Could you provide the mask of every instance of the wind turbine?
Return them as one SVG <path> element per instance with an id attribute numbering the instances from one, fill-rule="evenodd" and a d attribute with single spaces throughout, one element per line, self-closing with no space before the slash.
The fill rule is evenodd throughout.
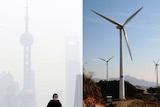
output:
<path id="1" fill-rule="evenodd" d="M 83 65 L 83 72 L 87 71 L 86 70 L 85 65 L 89 62 L 86 61 Z"/>
<path id="2" fill-rule="evenodd" d="M 105 62 L 106 62 L 106 79 L 108 82 L 108 65 L 109 61 L 113 58 L 113 56 L 107 60 L 106 60 L 102 58 L 98 58 L 101 60 Z"/>
<path id="3" fill-rule="evenodd" d="M 158 59 L 157 63 L 153 60 L 154 65 L 155 63 L 155 67 L 156 77 L 157 87 L 158 89 L 158 70 L 159 62 L 158 64 L 159 60 Z"/>
<path id="4" fill-rule="evenodd" d="M 126 42 L 128 49 L 131 59 L 132 61 L 132 56 L 129 44 L 127 35 L 125 31 L 124 27 L 130 20 L 131 22 L 131 19 L 144 7 L 142 7 L 139 9 L 127 19 L 123 25 L 111 19 L 96 12 L 92 10 L 92 12 L 93 12 L 105 19 L 114 24 L 117 25 L 117 29 L 119 29 L 120 33 L 120 85 L 119 89 L 120 87 L 119 94 L 119 98 L 121 99 L 125 99 L 124 83 L 123 70 L 123 49 L 122 45 L 123 47 L 122 36 L 122 32 L 123 32 Z"/>

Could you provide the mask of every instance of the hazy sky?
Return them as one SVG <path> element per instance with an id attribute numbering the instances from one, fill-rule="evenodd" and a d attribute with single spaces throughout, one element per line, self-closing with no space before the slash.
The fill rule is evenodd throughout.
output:
<path id="1" fill-rule="evenodd" d="M 35 71 L 35 75 L 37 102 L 40 107 L 45 107 L 48 102 L 51 98 L 54 91 L 57 90 L 61 91 L 65 89 L 65 48 L 65 37 L 72 36 L 77 36 L 82 37 L 82 1 L 78 0 L 28 0 L 29 10 L 29 31 L 32 35 L 34 39 L 34 42 L 32 46 L 32 53 L 31 68 Z M 25 19 L 26 0 L 1 0 L 0 3 L 0 74 L 4 71 L 11 72 L 14 77 L 15 81 L 19 82 L 20 87 L 20 91 L 23 87 L 23 47 L 20 42 L 20 36 L 24 33 L 25 29 L 25 22 L 24 17 Z"/>
<path id="2" fill-rule="evenodd" d="M 157 61 L 160 57 L 160 9 L 159 5 L 160 1 L 158 0 L 131 0 L 133 1 L 127 0 L 84 0 L 83 3 L 83 62 L 89 62 L 85 66 L 86 70 L 94 72 L 94 76 L 101 78 L 106 78 L 105 62 L 97 59 L 99 57 L 106 59 L 106 60 L 113 56 L 115 57 L 109 62 L 109 77 L 119 77 L 119 31 L 116 26 L 104 19 L 92 12 L 91 9 L 102 14 L 123 24 L 127 18 L 140 8 L 143 7 L 143 9 L 125 26 L 129 41 L 133 58 L 133 61 L 131 61 L 127 47 L 124 39 L 123 38 L 124 48 L 124 75 L 130 75 L 139 79 L 144 79 L 150 81 L 155 81 L 155 68 L 154 64 L 152 60 Z"/>

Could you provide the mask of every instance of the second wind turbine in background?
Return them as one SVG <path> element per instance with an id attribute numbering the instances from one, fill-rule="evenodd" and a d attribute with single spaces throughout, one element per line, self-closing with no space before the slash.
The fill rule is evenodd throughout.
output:
<path id="1" fill-rule="evenodd" d="M 130 48 L 127 35 L 125 31 L 124 27 L 137 13 L 144 7 L 142 7 L 138 10 L 127 19 L 123 25 L 107 17 L 96 12 L 92 10 L 92 11 L 103 18 L 116 25 L 117 25 L 117 29 L 119 29 L 120 33 L 120 79 L 119 94 L 119 98 L 121 99 L 125 99 L 124 81 L 123 72 L 123 47 L 122 36 L 122 32 L 123 32 L 126 42 L 129 52 L 131 59 L 132 61 L 132 57 Z"/>
<path id="2" fill-rule="evenodd" d="M 153 62 L 155 65 L 156 79 L 156 83 L 158 89 L 158 71 L 159 61 L 158 59 L 157 64 L 153 59 Z"/>
<path id="3" fill-rule="evenodd" d="M 108 77 L 108 63 L 113 57 L 113 56 L 107 60 L 106 60 L 102 58 L 98 58 L 101 60 L 105 62 L 106 62 L 106 80 L 107 82 L 109 78 Z"/>

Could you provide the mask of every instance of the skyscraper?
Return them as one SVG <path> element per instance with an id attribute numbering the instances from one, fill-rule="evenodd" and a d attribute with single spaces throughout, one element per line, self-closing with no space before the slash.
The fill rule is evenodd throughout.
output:
<path id="1" fill-rule="evenodd" d="M 21 106 L 24 107 L 34 107 L 36 106 L 35 97 L 35 91 L 34 72 L 31 68 L 31 46 L 33 43 L 33 38 L 31 34 L 29 32 L 29 23 L 28 8 L 28 0 L 26 0 L 26 10 L 25 25 L 25 33 L 21 35 L 20 41 L 24 48 L 24 80 L 23 89 L 20 94 L 21 100 Z"/>
<path id="2" fill-rule="evenodd" d="M 13 76 L 10 72 L 2 72 L 4 73 L 0 73 L 0 103 L 1 107 L 20 107 L 19 104 L 19 97 L 18 99 L 19 91 L 19 86 L 18 82 L 16 82 Z"/>
<path id="3" fill-rule="evenodd" d="M 77 94 L 82 92 L 81 78 L 80 78 L 82 75 L 81 71 L 82 73 L 81 64 L 81 56 L 79 55 L 81 55 L 80 51 L 81 53 L 80 44 L 80 37 L 76 36 L 67 36 L 65 39 L 65 43 L 66 49 L 65 53 L 66 59 L 65 57 L 66 63 L 66 93 L 65 97 L 66 99 L 66 107 L 75 107 L 76 104 L 76 107 L 82 107 L 82 94 Z M 77 102 L 79 99 L 79 103 Z M 77 92 L 78 91 L 80 92 Z"/>

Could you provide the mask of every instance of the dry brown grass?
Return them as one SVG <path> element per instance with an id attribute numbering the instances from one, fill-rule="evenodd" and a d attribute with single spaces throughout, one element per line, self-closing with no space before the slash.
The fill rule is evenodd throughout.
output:
<path id="1" fill-rule="evenodd" d="M 83 75 L 83 107 L 105 107 L 103 104 L 104 100 L 103 102 L 103 99 L 100 89 L 97 85 L 97 84 L 92 81 L 91 77 L 89 77 L 85 75 Z"/>
<path id="2" fill-rule="evenodd" d="M 133 99 L 131 100 L 117 101 L 113 102 L 114 107 L 160 107 L 160 102 L 145 102 L 141 100 L 137 99 Z"/>

